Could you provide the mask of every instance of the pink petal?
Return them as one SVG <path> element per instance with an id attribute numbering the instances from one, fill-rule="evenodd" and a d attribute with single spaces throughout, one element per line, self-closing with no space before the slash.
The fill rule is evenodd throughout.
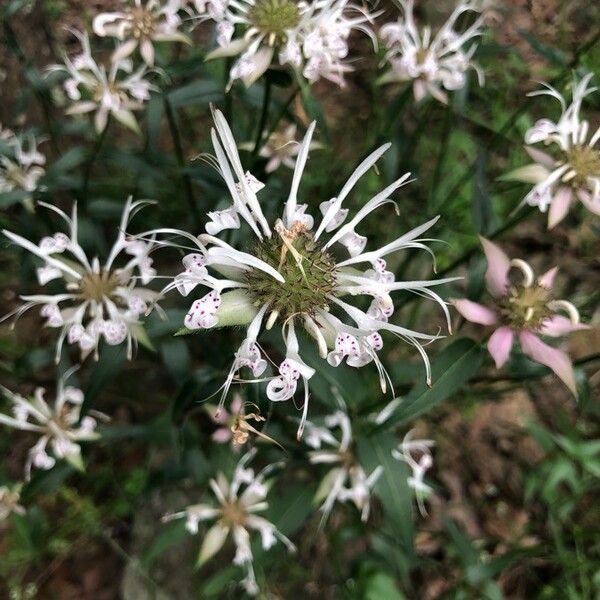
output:
<path id="1" fill-rule="evenodd" d="M 455 299 L 452 302 L 455 307 L 461 315 L 469 321 L 483 325 L 493 325 L 497 323 L 497 316 L 494 311 L 478 303 L 465 299 Z"/>
<path id="2" fill-rule="evenodd" d="M 549 290 L 553 289 L 554 281 L 555 277 L 558 271 L 558 267 L 554 267 L 546 272 L 541 276 L 539 277 L 538 282 L 540 285 Z"/>
<path id="3" fill-rule="evenodd" d="M 570 187 L 561 186 L 555 194 L 550 205 L 548 217 L 548 229 L 551 229 L 564 219 L 568 212 L 573 198 L 573 193 Z"/>
<path id="4" fill-rule="evenodd" d="M 590 329 L 588 325 L 580 324 L 573 324 L 570 319 L 560 315 L 556 315 L 545 321 L 540 329 L 540 334 L 555 337 L 564 336 L 574 331 Z"/>
<path id="5" fill-rule="evenodd" d="M 524 353 L 535 361 L 548 367 L 565 383 L 573 395 L 577 396 L 577 392 L 572 365 L 570 360 L 566 353 L 550 346 L 541 341 L 536 335 L 528 331 L 522 331 L 519 335 L 520 344 Z"/>
<path id="6" fill-rule="evenodd" d="M 600 198 L 596 195 L 593 197 L 587 192 L 583 190 L 578 190 L 577 194 L 579 199 L 584 205 L 585 207 L 593 213 L 600 216 Z"/>
<path id="7" fill-rule="evenodd" d="M 525 150 L 534 161 L 549 169 L 554 170 L 556 162 L 550 155 L 542 151 L 532 147 L 526 146 Z"/>
<path id="8" fill-rule="evenodd" d="M 496 330 L 489 339 L 487 347 L 496 364 L 496 368 L 501 368 L 506 362 L 510 354 L 512 348 L 513 338 L 513 332 L 509 327 L 503 326 Z"/>
<path id="9" fill-rule="evenodd" d="M 486 239 L 480 236 L 480 240 L 482 244 L 484 252 L 486 256 L 488 265 L 486 273 L 486 282 L 488 290 L 492 296 L 497 297 L 504 295 L 509 283 L 508 278 L 508 274 L 510 267 L 510 263 L 509 259 L 506 255 L 497 245 Z"/>
<path id="10" fill-rule="evenodd" d="M 240 412 L 242 408 L 242 399 L 240 395 L 236 394 L 233 399 L 230 405 L 230 408 L 232 415 L 238 415 Z"/>
<path id="11" fill-rule="evenodd" d="M 231 438 L 231 431 L 227 428 L 219 428 L 213 433 L 212 438 L 214 442 L 220 443 L 224 443 L 228 442 Z"/>

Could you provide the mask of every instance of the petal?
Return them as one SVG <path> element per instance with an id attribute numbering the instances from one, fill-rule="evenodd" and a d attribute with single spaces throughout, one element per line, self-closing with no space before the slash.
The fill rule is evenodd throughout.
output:
<path id="1" fill-rule="evenodd" d="M 560 378 L 574 395 L 577 396 L 577 392 L 572 365 L 570 359 L 567 354 L 542 342 L 536 335 L 528 331 L 524 331 L 519 334 L 519 338 L 523 352 L 535 361 L 548 367 Z"/>
<path id="2" fill-rule="evenodd" d="M 201 566 L 221 549 L 229 532 L 229 527 L 224 526 L 217 522 L 207 533 L 204 538 L 196 565 L 197 567 Z"/>
<path id="3" fill-rule="evenodd" d="M 499 177 L 499 180 L 504 181 L 518 181 L 526 183 L 537 184 L 547 179 L 550 173 L 544 166 L 537 164 L 532 164 L 517 168 Z"/>
<path id="4" fill-rule="evenodd" d="M 564 219 L 569 210 L 573 197 L 573 193 L 572 189 L 564 186 L 561 186 L 555 194 L 550 205 L 548 220 L 548 229 L 551 229 Z"/>
<path id="5" fill-rule="evenodd" d="M 488 342 L 488 349 L 495 362 L 497 368 L 501 368 L 506 363 L 511 351 L 513 340 L 513 332 L 509 327 L 503 326 L 498 329 L 493 333 Z"/>
<path id="6" fill-rule="evenodd" d="M 574 331 L 584 330 L 589 329 L 589 326 L 584 324 L 575 324 L 568 318 L 560 315 L 556 315 L 544 321 L 540 329 L 540 333 L 543 335 L 547 335 L 553 337 L 558 337 L 566 335 Z"/>
<path id="7" fill-rule="evenodd" d="M 492 296 L 498 297 L 505 294 L 508 284 L 508 274 L 510 267 L 510 263 L 509 259 L 506 255 L 497 245 L 486 239 L 480 236 L 480 240 L 482 244 L 484 252 L 486 256 L 488 264 L 485 277 L 488 290 Z"/>
<path id="8" fill-rule="evenodd" d="M 220 443 L 224 443 L 228 442 L 231 438 L 232 434 L 229 428 L 224 427 L 218 429 L 213 433 L 212 438 L 214 442 Z"/>
<path id="9" fill-rule="evenodd" d="M 539 277 L 538 282 L 540 285 L 549 290 L 553 289 L 554 281 L 555 277 L 558 271 L 558 267 L 554 267 L 546 272 L 541 276 Z"/>
<path id="10" fill-rule="evenodd" d="M 525 149 L 529 155 L 535 162 L 540 164 L 548 169 L 553 170 L 556 165 L 556 161 L 548 154 L 536 148 L 526 146 Z"/>
<path id="11" fill-rule="evenodd" d="M 487 307 L 475 302 L 465 299 L 460 299 L 451 301 L 460 314 L 469 321 L 483 325 L 493 325 L 497 323 L 497 316 L 495 312 Z"/>

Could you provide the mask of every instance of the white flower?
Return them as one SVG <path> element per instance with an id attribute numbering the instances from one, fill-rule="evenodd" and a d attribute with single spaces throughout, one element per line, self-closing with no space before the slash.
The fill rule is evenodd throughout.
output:
<path id="1" fill-rule="evenodd" d="M 199 523 L 210 520 L 217 522 L 205 533 L 197 564 L 201 566 L 222 548 L 229 534 L 232 535 L 236 550 L 233 563 L 246 569 L 246 577 L 241 583 L 249 594 L 255 595 L 258 590 L 253 568 L 253 558 L 250 543 L 250 531 L 257 531 L 260 535 L 263 549 L 268 550 L 279 540 L 285 545 L 290 552 L 295 552 L 295 546 L 268 520 L 256 514 L 265 511 L 268 507 L 266 500 L 268 487 L 264 479 L 276 465 L 270 465 L 257 474 L 246 466 L 256 452 L 252 451 L 243 456 L 236 467 L 230 483 L 222 473 L 208 483 L 217 501 L 217 507 L 210 504 L 200 504 L 189 506 L 184 511 L 165 516 L 164 521 L 185 517 L 187 530 L 194 535 L 199 532 Z"/>
<path id="2" fill-rule="evenodd" d="M 128 57 L 138 48 L 143 59 L 147 65 L 153 66 L 155 59 L 154 42 L 176 42 L 191 43 L 186 35 L 179 31 L 182 21 L 178 13 L 181 8 L 178 0 L 170 0 L 164 5 L 158 0 L 149 0 L 144 3 L 140 0 L 134 0 L 133 5 L 122 11 L 102 13 L 94 17 L 93 28 L 95 34 L 102 37 L 113 37 L 119 40 L 121 44 L 114 53 L 112 57 L 113 62 L 118 62 Z"/>
<path id="3" fill-rule="evenodd" d="M 388 332 L 415 346 L 425 361 L 427 378 L 430 382 L 430 366 L 422 345 L 440 337 L 411 330 L 391 322 L 394 306 L 390 295 L 397 290 L 404 290 L 435 300 L 450 320 L 446 303 L 430 288 L 455 280 L 394 281 L 394 274 L 386 270 L 385 257 L 401 250 L 412 248 L 430 251 L 420 236 L 435 224 L 435 218 L 377 249 L 366 250 L 367 238 L 355 232 L 365 217 L 374 210 L 390 202 L 390 195 L 408 181 L 409 174 L 402 176 L 373 197 L 350 219 L 343 203 L 361 176 L 369 170 L 390 146 L 386 144 L 367 157 L 352 174 L 336 198 L 320 203 L 322 218 L 317 230 L 307 205 L 298 203 L 298 191 L 315 125 L 311 124 L 300 147 L 290 190 L 282 215 L 271 228 L 264 215 L 255 191 L 257 187 L 243 170 L 232 133 L 222 114 L 215 110 L 215 129 L 211 133 L 218 166 L 233 201 L 227 212 L 238 217 L 227 222 L 214 220 L 206 226 L 210 233 L 196 236 L 174 229 L 159 229 L 149 234 L 177 234 L 189 240 L 200 250 L 183 258 L 184 268 L 164 290 L 177 289 L 185 296 L 198 286 L 209 290 L 202 298 L 193 302 L 185 320 L 187 329 L 201 329 L 229 325 L 250 325 L 223 388 L 222 402 L 238 370 L 250 366 L 256 378 L 267 368 L 256 341 L 262 328 L 270 329 L 278 322 L 286 347 L 286 357 L 279 367 L 279 373 L 267 386 L 267 396 L 274 401 L 291 399 L 300 382 L 304 388 L 303 418 L 297 433 L 301 435 L 308 406 L 308 381 L 315 371 L 300 358 L 297 329 L 302 326 L 316 342 L 321 356 L 335 367 L 344 361 L 357 368 L 373 361 L 379 371 L 382 390 L 387 390 L 388 377 L 377 354 L 383 344 L 381 333 Z M 240 227 L 243 220 L 258 238 L 251 252 L 239 251 L 215 235 L 223 229 Z M 365 312 L 351 303 L 355 296 L 372 297 L 371 307 Z M 345 247 L 350 257 L 338 260 Z"/>
<path id="4" fill-rule="evenodd" d="M 415 492 L 419 508 L 422 514 L 426 513 L 423 500 L 432 493 L 432 488 L 424 482 L 424 477 L 427 470 L 432 467 L 433 463 L 430 448 L 436 444 L 431 440 L 412 440 L 412 431 L 408 431 L 399 447 L 391 452 L 393 457 L 406 463 L 410 467 L 412 474 L 408 479 L 408 484 Z M 417 460 L 414 455 L 419 456 Z"/>
<path id="5" fill-rule="evenodd" d="M 19 505 L 21 485 L 17 485 L 10 488 L 7 486 L 0 486 L 0 522 L 6 519 L 12 512 L 23 516 L 26 512 L 23 506 Z"/>
<path id="6" fill-rule="evenodd" d="M 30 450 L 25 469 L 27 478 L 29 480 L 32 466 L 45 470 L 51 469 L 55 464 L 56 460 L 65 459 L 77 469 L 83 470 L 80 442 L 98 439 L 99 435 L 96 431 L 96 420 L 88 415 L 81 420 L 80 412 L 84 397 L 83 392 L 76 388 L 65 386 L 65 380 L 68 375 L 59 381 L 54 405 L 50 406 L 44 398 L 45 392 L 44 388 L 37 388 L 32 398 L 27 399 L 4 388 L 0 387 L 12 405 L 13 416 L 0 413 L 0 423 L 13 428 L 38 434 L 39 438 Z"/>
<path id="7" fill-rule="evenodd" d="M 584 98 L 598 90 L 590 85 L 593 74 L 588 73 L 580 82 L 573 81 L 572 102 L 568 106 L 562 94 L 547 84 L 545 89 L 529 94 L 531 96 L 548 95 L 558 100 L 561 106 L 562 114 L 557 122 L 547 119 L 538 120 L 525 134 L 526 150 L 535 163 L 517 169 L 505 175 L 503 179 L 523 181 L 535 185 L 522 201 L 531 206 L 537 206 L 542 213 L 548 211 L 548 228 L 552 228 L 565 218 L 573 201 L 577 198 L 589 211 L 600 216 L 600 151 L 597 147 L 600 140 L 600 127 L 590 136 L 589 122 L 580 118 L 581 106 Z M 555 150 L 550 154 L 530 146 L 539 142 Z"/>
<path id="8" fill-rule="evenodd" d="M 352 501 L 361 513 L 361 518 L 363 522 L 367 520 L 370 512 L 370 498 L 372 489 L 383 471 L 382 467 L 378 466 L 368 475 L 358 461 L 352 446 L 352 432 L 350 419 L 345 412 L 340 410 L 325 418 L 325 427 L 318 427 L 310 422 L 306 422 L 307 436 L 307 442 L 310 446 L 320 449 L 310 452 L 310 462 L 314 464 L 322 464 L 335 465 L 322 480 L 316 495 L 317 501 L 324 500 L 320 508 L 323 513 L 323 521 L 328 517 L 336 501 L 343 502 Z M 341 435 L 339 439 L 333 434 L 332 428 L 339 428 Z M 321 449 L 322 443 L 332 447 L 327 449 Z"/>
<path id="9" fill-rule="evenodd" d="M 353 30 L 360 30 L 374 39 L 374 35 L 369 25 L 373 17 L 363 9 L 347 0 L 316 0 L 310 3 L 291 0 L 242 0 L 228 2 L 224 0 L 196 0 L 195 5 L 200 20 L 214 20 L 217 24 L 217 40 L 219 47 L 209 54 L 208 58 L 239 56 L 230 73 L 230 80 L 241 79 L 247 87 L 253 84 L 270 66 L 275 56 L 281 65 L 289 64 L 293 68 L 299 69 L 308 81 L 313 82 L 321 78 L 326 78 L 342 86 L 344 82 L 344 74 L 352 69 L 345 60 L 349 53 L 348 39 Z"/>
<path id="10" fill-rule="evenodd" d="M 44 166 L 46 162 L 46 158 L 37 148 L 39 142 L 31 132 L 25 136 L 17 136 L 11 130 L 3 129 L 0 124 L 0 139 L 7 145 L 11 152 L 10 156 L 4 154 L 0 155 L 0 194 L 18 190 L 26 193 L 22 201 L 28 209 L 33 210 L 33 193 L 39 189 L 39 180 L 45 173 Z"/>
<path id="11" fill-rule="evenodd" d="M 466 72 L 471 68 L 476 70 L 481 86 L 483 82 L 483 76 L 478 66 L 471 60 L 478 44 L 474 43 L 466 50 L 465 46 L 482 34 L 481 26 L 484 19 L 483 15 L 478 16 L 473 23 L 463 33 L 455 31 L 456 20 L 466 13 L 479 11 L 478 4 L 472 1 L 461 2 L 436 34 L 432 35 L 431 27 L 427 26 L 420 31 L 415 22 L 413 12 L 415 0 L 399 0 L 402 13 L 398 21 L 383 25 L 380 34 L 387 48 L 386 59 L 391 68 L 383 77 L 381 82 L 406 81 L 413 81 L 414 97 L 418 101 L 430 94 L 443 103 L 447 103 L 447 95 L 444 90 L 451 91 L 461 89 L 466 84 Z"/>
<path id="12" fill-rule="evenodd" d="M 72 59 L 65 56 L 63 65 L 50 65 L 48 72 L 65 72 L 69 76 L 63 83 L 64 89 L 72 103 L 66 114 L 76 115 L 94 112 L 94 122 L 96 131 L 100 133 L 105 130 L 110 115 L 135 132 L 139 132 L 139 127 L 133 112 L 141 109 L 150 96 L 150 91 L 157 89 L 144 78 L 148 71 L 145 65 L 134 72 L 132 62 L 128 59 L 112 60 L 108 68 L 97 63 L 92 55 L 87 33 L 72 31 L 82 44 L 82 53 Z"/>
<path id="13" fill-rule="evenodd" d="M 37 269 L 38 282 L 44 287 L 48 282 L 58 279 L 62 281 L 64 289 L 63 293 L 30 295 L 21 297 L 25 304 L 1 320 L 14 316 L 18 317 L 32 307 L 39 306 L 41 315 L 47 319 L 46 326 L 60 329 L 56 350 L 57 363 L 65 339 L 71 344 L 79 344 L 83 360 L 92 351 L 97 359 L 99 342 L 103 339 L 110 345 L 118 345 L 127 340 L 127 356 L 132 356 L 132 347 L 142 333 L 140 318 L 145 314 L 158 294 L 138 285 L 138 279 L 146 284 L 155 274 L 149 254 L 153 247 L 152 242 L 148 243 L 126 239 L 126 228 L 130 219 L 147 201 L 132 202 L 130 197 L 125 205 L 117 237 L 106 262 L 102 265 L 97 257 L 90 260 L 78 241 L 78 225 L 77 206 L 74 205 L 71 217 L 52 205 L 39 203 L 60 215 L 69 228 L 68 234 L 60 232 L 43 238 L 37 245 L 17 234 L 3 230 L 4 235 L 13 242 L 41 259 L 44 264 Z M 115 267 L 115 259 L 124 254 L 131 255 L 122 267 Z M 133 275 L 137 268 L 138 276 Z"/>

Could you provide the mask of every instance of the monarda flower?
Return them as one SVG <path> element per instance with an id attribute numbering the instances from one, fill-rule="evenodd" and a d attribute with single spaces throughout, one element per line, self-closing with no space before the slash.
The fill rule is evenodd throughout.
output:
<path id="1" fill-rule="evenodd" d="M 188 506 L 184 511 L 164 516 L 163 520 L 168 521 L 185 517 L 187 530 L 194 535 L 199 532 L 199 522 L 216 521 L 204 536 L 198 559 L 197 566 L 201 566 L 221 550 L 229 534 L 231 534 L 236 548 L 233 564 L 241 566 L 246 570 L 246 577 L 241 583 L 249 594 L 256 595 L 259 591 L 253 568 L 253 557 L 250 542 L 250 532 L 255 531 L 260 534 L 263 550 L 269 550 L 279 539 L 290 552 L 295 552 L 295 547 L 290 540 L 279 531 L 273 523 L 255 513 L 264 512 L 269 507 L 266 500 L 269 486 L 266 478 L 277 465 L 270 465 L 257 474 L 246 466 L 256 452 L 252 451 L 243 456 L 239 462 L 230 483 L 222 472 L 208 482 L 217 502 L 217 506 L 210 504 L 199 504 Z"/>
<path id="2" fill-rule="evenodd" d="M 80 414 L 84 396 L 82 391 L 76 388 L 63 385 L 66 377 L 59 381 L 54 406 L 50 405 L 44 398 L 46 390 L 37 387 L 32 398 L 25 398 L 0 386 L 1 390 L 12 405 L 12 416 L 0 413 L 0 423 L 18 430 L 39 434 L 39 439 L 30 450 L 25 469 L 27 479 L 29 480 L 32 466 L 44 470 L 52 469 L 57 460 L 64 459 L 79 470 L 83 470 L 80 442 L 99 439 L 99 435 L 96 431 L 97 421 L 89 415 L 82 419 Z"/>
<path id="3" fill-rule="evenodd" d="M 325 418 L 325 427 L 318 426 L 310 422 L 306 423 L 306 443 L 316 450 L 309 452 L 310 463 L 331 465 L 331 469 L 322 480 L 316 494 L 317 502 L 323 501 L 320 509 L 323 514 L 323 520 L 327 519 L 336 502 L 352 502 L 360 512 L 362 522 L 368 521 L 370 509 L 371 490 L 383 472 L 383 466 L 377 466 L 369 475 L 359 462 L 353 444 L 353 439 L 350 419 L 345 412 L 339 410 Z M 340 435 L 335 436 L 332 429 L 339 429 Z"/>
<path id="4" fill-rule="evenodd" d="M 47 72 L 65 72 L 68 76 L 63 85 L 66 94 L 73 103 L 66 111 L 68 115 L 76 115 L 94 113 L 94 125 L 97 133 L 103 132 L 107 125 L 109 115 L 127 127 L 139 134 L 139 127 L 133 111 L 141 109 L 150 96 L 150 91 L 157 89 L 145 79 L 148 70 L 145 65 L 134 71 L 132 62 L 127 59 L 111 61 L 108 69 L 103 65 L 99 65 L 92 55 L 87 33 L 72 32 L 82 44 L 82 53 L 71 59 L 65 56 L 63 65 L 52 65 L 48 67 Z"/>
<path id="5" fill-rule="evenodd" d="M 476 71 L 481 86 L 483 83 L 483 75 L 476 63 L 471 59 L 478 46 L 473 40 L 482 35 L 483 15 L 478 16 L 470 26 L 462 32 L 455 31 L 457 20 L 466 13 L 478 13 L 478 5 L 474 2 L 463 2 L 458 5 L 443 26 L 434 36 L 430 27 L 426 26 L 420 31 L 415 22 L 413 12 L 414 0 L 399 0 L 402 13 L 398 21 L 381 26 L 380 35 L 388 50 L 385 59 L 391 69 L 381 77 L 381 83 L 412 81 L 415 99 L 419 101 L 429 94 L 444 103 L 448 103 L 446 91 L 454 91 L 463 88 L 466 82 L 466 73 L 471 68 Z"/>
<path id="6" fill-rule="evenodd" d="M 62 217 L 68 227 L 68 233 L 58 233 L 43 238 L 37 245 L 17 234 L 3 230 L 4 235 L 17 245 L 41 259 L 43 264 L 37 270 L 38 283 L 45 287 L 50 281 L 61 280 L 64 289 L 63 293 L 43 294 L 23 296 L 24 305 L 3 318 L 19 317 L 32 307 L 41 306 L 40 315 L 46 319 L 46 325 L 60 330 L 56 350 L 56 359 L 58 363 L 65 338 L 69 344 L 78 344 L 81 350 L 82 360 L 92 352 L 97 359 L 99 344 L 102 339 L 110 345 L 118 345 L 127 341 L 127 357 L 131 358 L 134 343 L 146 340 L 140 317 L 146 313 L 148 306 L 156 299 L 156 293 L 140 285 L 147 285 L 156 274 L 149 256 L 153 244 L 126 239 L 126 228 L 131 217 L 148 202 L 144 201 L 133 202 L 130 198 L 125 205 L 117 237 L 106 261 L 102 265 L 97 257 L 90 260 L 78 241 L 78 223 L 77 206 L 74 205 L 71 217 L 52 205 L 39 203 Z M 115 261 L 127 254 L 126 262 L 117 268 Z"/>
<path id="7" fill-rule="evenodd" d="M 22 136 L 17 136 L 10 130 L 0 128 L 0 141 L 7 146 L 10 154 L 0 154 L 0 193 L 18 192 L 23 194 L 20 199 L 28 210 L 33 211 L 34 203 L 34 193 L 40 189 L 39 181 L 45 174 L 44 166 L 47 158 L 38 150 L 38 141 L 32 133 Z"/>
<path id="8" fill-rule="evenodd" d="M 465 299 L 453 300 L 455 307 L 468 321 L 496 328 L 488 342 L 488 349 L 499 369 L 508 361 L 515 336 L 525 354 L 534 361 L 549 367 L 567 386 L 573 394 L 577 395 L 574 375 L 570 359 L 564 352 L 543 342 L 539 336 L 559 337 L 588 327 L 579 323 L 579 313 L 573 304 L 565 300 L 554 299 L 552 289 L 557 271 L 555 267 L 536 279 L 532 268 L 522 259 L 509 259 L 499 247 L 488 240 L 480 238 L 487 260 L 486 285 L 493 302 L 491 308 Z M 519 271 L 521 275 L 517 283 L 512 283 L 508 273 L 512 269 Z"/>
<path id="9" fill-rule="evenodd" d="M 174 234 L 188 238 L 198 250 L 183 257 L 183 269 L 163 291 L 176 289 L 185 297 L 198 286 L 210 289 L 208 293 L 192 303 L 184 321 L 187 331 L 231 325 L 247 325 L 246 336 L 235 355 L 230 372 L 223 387 L 222 402 L 239 370 L 248 367 L 256 379 L 268 368 L 257 340 L 261 331 L 279 325 L 286 348 L 286 356 L 278 368 L 279 374 L 268 379 L 267 396 L 272 401 L 286 401 L 293 397 L 300 382 L 304 387 L 303 416 L 297 433 L 301 435 L 308 408 L 308 381 L 316 371 L 300 357 L 298 331 L 301 327 L 315 340 L 321 357 L 336 367 L 344 361 L 356 369 L 374 361 L 379 372 L 382 390 L 386 390 L 388 377 L 377 354 L 383 347 L 382 332 L 388 332 L 413 345 L 423 357 L 429 382 L 431 369 L 422 345 L 440 337 L 407 329 L 390 321 L 394 311 L 392 292 L 405 290 L 438 302 L 449 319 L 446 303 L 430 288 L 453 280 L 396 281 L 393 273 L 387 270 L 385 258 L 399 251 L 414 248 L 430 251 L 420 236 L 435 224 L 435 218 L 381 247 L 367 250 L 367 237 L 357 232 L 362 221 L 373 211 L 391 202 L 390 195 L 408 182 L 409 174 L 402 176 L 366 202 L 351 219 L 344 202 L 362 175 L 368 171 L 391 145 L 386 144 L 368 156 L 355 170 L 337 196 L 320 203 L 321 222 L 317 225 L 306 204 L 298 203 L 298 192 L 315 124 L 310 126 L 299 149 L 290 191 L 281 216 L 271 227 L 256 196 L 264 185 L 243 170 L 232 133 L 221 112 L 215 111 L 215 128 L 211 133 L 217 167 L 225 181 L 232 200 L 231 206 L 208 214 L 210 221 L 206 226 L 206 233 L 198 236 L 172 229 L 159 229 L 148 234 Z M 216 236 L 223 230 L 240 228 L 243 221 L 257 237 L 245 252 L 238 250 Z M 361 296 L 372 298 L 369 309 L 363 310 L 353 304 L 353 298 Z"/>
<path id="10" fill-rule="evenodd" d="M 565 218 L 574 200 L 578 198 L 586 208 L 596 215 L 600 215 L 600 151 L 597 147 L 600 137 L 600 127 L 590 136 L 589 122 L 580 119 L 581 106 L 584 98 L 596 91 L 590 84 L 593 74 L 589 73 L 579 83 L 573 82 L 572 102 L 568 107 L 564 97 L 548 84 L 546 89 L 528 94 L 532 96 L 547 95 L 558 100 L 562 109 L 562 113 L 557 123 L 549 119 L 538 120 L 525 134 L 526 150 L 535 163 L 517 169 L 503 176 L 504 180 L 515 180 L 534 184 L 533 188 L 526 196 L 523 203 L 538 207 L 542 213 L 548 211 L 548 229 L 553 228 Z M 546 153 L 530 145 L 542 143 L 551 151 Z"/>
<path id="11" fill-rule="evenodd" d="M 209 59 L 221 57 L 240 56 L 230 71 L 230 81 L 241 79 L 247 87 L 251 85 L 270 67 L 274 57 L 278 56 L 279 63 L 299 70 L 308 81 L 313 82 L 320 78 L 326 78 L 340 85 L 344 85 L 344 73 L 353 70 L 344 60 L 349 54 L 348 39 L 353 30 L 359 30 L 374 38 L 369 25 L 372 18 L 366 11 L 346 0 L 318 0 L 309 3 L 292 0 L 241 0 L 234 2 L 223 0 L 196 0 L 195 5 L 200 19 L 217 21 L 217 42 L 219 47 L 208 55 Z"/>
<path id="12" fill-rule="evenodd" d="M 102 13 L 94 17 L 93 26 L 94 33 L 101 37 L 112 37 L 118 39 L 121 43 L 112 56 L 113 62 L 118 62 L 128 57 L 138 48 L 145 63 L 150 67 L 154 66 L 155 56 L 154 42 L 176 42 L 191 43 L 187 35 L 179 31 L 182 21 L 179 15 L 180 5 L 179 0 L 170 0 L 164 5 L 158 0 L 149 0 L 145 3 L 141 0 L 134 0 L 132 5 L 122 11 Z"/>

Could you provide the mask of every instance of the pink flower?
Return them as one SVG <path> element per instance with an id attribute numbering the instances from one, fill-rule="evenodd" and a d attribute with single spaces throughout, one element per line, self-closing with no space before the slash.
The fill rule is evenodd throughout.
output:
<path id="1" fill-rule="evenodd" d="M 215 430 L 212 436 L 213 441 L 220 443 L 226 443 L 231 442 L 232 447 L 235 451 L 239 451 L 240 445 L 233 440 L 233 428 L 238 418 L 244 414 L 244 409 L 241 395 L 237 394 L 233 398 L 230 407 L 231 412 L 229 412 L 222 407 L 216 412 L 213 407 L 209 408 L 209 414 L 214 423 L 221 426 Z"/>
<path id="2" fill-rule="evenodd" d="M 567 301 L 553 298 L 552 290 L 557 268 L 552 269 L 536 279 L 532 268 L 522 259 L 509 259 L 499 247 L 485 238 L 480 238 L 488 263 L 485 279 L 488 291 L 493 300 L 491 308 L 466 299 L 453 300 L 453 304 L 466 320 L 486 326 L 493 326 L 495 330 L 489 339 L 487 347 L 498 368 L 502 367 L 508 359 L 516 336 L 524 354 L 534 361 L 549 367 L 567 386 L 573 394 L 577 395 L 572 364 L 566 353 L 543 342 L 539 336 L 561 337 L 575 330 L 587 329 L 587 325 L 579 324 L 579 314 L 574 305 Z M 508 276 L 512 268 L 520 270 L 523 276 L 518 283 L 513 283 Z M 567 316 L 560 315 L 560 311 L 565 312 Z"/>

